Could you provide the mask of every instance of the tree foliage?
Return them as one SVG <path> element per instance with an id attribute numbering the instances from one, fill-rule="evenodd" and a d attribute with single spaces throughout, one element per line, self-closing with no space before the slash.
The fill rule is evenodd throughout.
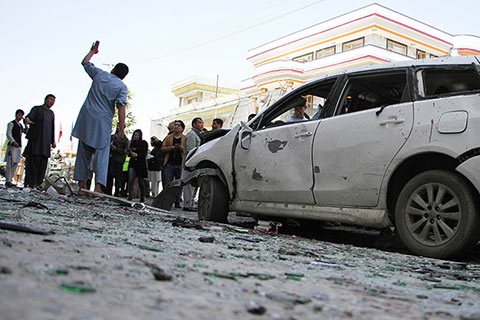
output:
<path id="1" fill-rule="evenodd" d="M 128 135 L 133 133 L 134 129 L 134 127 L 137 121 L 136 118 L 131 110 L 131 102 L 134 96 L 134 94 L 128 88 L 127 97 L 126 111 L 125 124 L 125 134 Z M 115 109 L 115 114 L 113 119 L 112 126 L 113 131 L 115 131 L 115 129 L 118 123 L 118 109 Z"/>

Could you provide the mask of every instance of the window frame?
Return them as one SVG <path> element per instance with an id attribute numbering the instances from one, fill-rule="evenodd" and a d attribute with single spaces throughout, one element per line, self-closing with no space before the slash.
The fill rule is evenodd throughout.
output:
<path id="1" fill-rule="evenodd" d="M 427 95 L 426 91 L 426 87 L 425 76 L 424 71 L 429 70 L 443 70 L 447 71 L 452 70 L 471 70 L 475 72 L 480 79 L 480 69 L 478 65 L 429 65 L 425 66 L 420 66 L 414 69 L 415 85 L 414 92 L 416 100 L 423 100 L 436 99 L 447 96 L 452 96 L 465 95 L 476 94 L 480 93 L 480 89 L 469 91 L 455 91 L 446 93 Z"/>
<path id="2" fill-rule="evenodd" d="M 336 54 L 336 45 L 334 45 L 332 46 L 320 49 L 316 51 L 315 52 L 315 57 L 313 58 L 318 59 L 319 59 L 330 56 Z M 318 57 L 318 53 L 319 53 L 326 50 L 332 49 L 333 47 L 333 52 L 334 53 L 330 54 L 324 56 Z"/>
<path id="3" fill-rule="evenodd" d="M 354 114 L 358 112 L 373 110 L 379 108 L 378 106 L 362 110 L 354 111 L 355 112 L 340 113 L 343 105 L 344 96 L 346 93 L 347 88 L 350 83 L 352 79 L 358 79 L 358 78 L 371 76 L 374 77 L 384 75 L 398 74 L 403 73 L 405 76 L 405 86 L 404 91 L 401 97 L 405 97 L 407 101 L 403 101 L 403 98 L 397 103 L 393 104 L 389 104 L 388 106 L 393 105 L 411 102 L 413 102 L 413 97 L 410 90 L 411 84 L 411 72 L 410 68 L 406 67 L 390 69 L 384 69 L 372 71 L 364 71 L 350 74 L 346 74 L 341 85 L 338 89 L 335 105 L 333 109 L 333 113 L 331 116 L 335 117 L 338 116 Z"/>
<path id="4" fill-rule="evenodd" d="M 328 117 L 328 110 L 331 110 L 336 103 L 336 94 L 338 90 L 338 86 L 342 83 L 343 75 L 336 75 L 330 77 L 324 78 L 305 85 L 287 94 L 273 104 L 258 116 L 256 121 L 250 124 L 250 127 L 255 131 L 267 129 L 273 127 L 272 125 L 264 126 L 279 116 L 290 110 L 293 106 L 291 105 L 298 97 L 307 95 L 312 93 L 314 87 L 320 86 L 328 82 L 333 81 L 329 94 L 327 95 L 326 102 L 321 111 L 318 118 L 304 121 L 319 121 L 324 118 Z M 298 122 L 293 122 L 291 123 L 284 123 L 280 126 L 298 124 Z"/>
<path id="5" fill-rule="evenodd" d="M 416 49 L 416 59 L 426 59 L 430 56 L 429 55 L 426 51 L 418 49 Z M 419 53 L 423 53 L 424 54 L 424 58 L 419 58 Z"/>
<path id="6" fill-rule="evenodd" d="M 342 43 L 342 52 L 345 52 L 357 49 L 365 46 L 365 37 L 361 37 L 356 39 L 355 39 L 345 42 Z M 361 40 L 362 40 L 362 45 L 357 47 L 346 50 L 345 51 L 345 46 L 354 42 L 358 41 Z"/>
<path id="7" fill-rule="evenodd" d="M 309 62 L 314 60 L 314 52 L 309 52 L 311 53 L 304 54 L 293 58 L 292 61 L 295 61 L 300 63 L 304 63 Z M 297 59 L 303 58 L 304 57 L 308 57 L 306 56 L 311 56 L 311 58 L 309 61 L 308 59 L 305 61 L 298 61 Z"/>
<path id="8" fill-rule="evenodd" d="M 386 49 L 389 51 L 406 56 L 408 55 L 408 46 L 400 42 L 387 38 L 386 41 Z M 405 53 L 401 53 L 389 48 L 389 43 L 391 43 L 395 45 L 397 45 L 404 48 L 405 49 Z"/>

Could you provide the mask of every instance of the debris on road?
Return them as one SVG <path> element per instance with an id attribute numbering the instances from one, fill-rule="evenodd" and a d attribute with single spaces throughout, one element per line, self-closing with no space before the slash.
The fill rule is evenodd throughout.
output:
<path id="1" fill-rule="evenodd" d="M 48 231 L 37 229 L 35 229 L 20 225 L 17 224 L 7 223 L 0 222 L 0 229 L 14 231 L 26 233 L 36 234 L 43 235 L 48 235 L 56 233 L 52 231 Z"/>
<path id="2" fill-rule="evenodd" d="M 232 216 L 228 224 L 199 221 L 192 213 L 176 210 L 167 213 L 148 209 L 148 203 L 143 209 L 106 197 L 95 200 L 68 195 L 64 202 L 49 197 L 43 192 L 0 188 L 0 225 L 37 226 L 55 231 L 38 236 L 0 228 L 0 290 L 2 317 L 14 319 L 60 318 L 65 319 L 129 318 L 202 319 L 248 319 L 256 316 L 267 319 L 369 318 L 414 319 L 437 318 L 474 319 L 480 309 L 480 260 L 476 258 L 454 262 L 420 257 L 359 246 L 338 240 L 334 243 L 294 234 L 283 234 L 284 228 L 277 234 L 256 230 L 253 218 Z"/>

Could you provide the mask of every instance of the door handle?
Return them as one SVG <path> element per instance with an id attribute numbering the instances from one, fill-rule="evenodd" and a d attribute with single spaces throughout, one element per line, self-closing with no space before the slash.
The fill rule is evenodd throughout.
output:
<path id="1" fill-rule="evenodd" d="M 393 118 L 383 121 L 379 122 L 380 127 L 381 126 L 384 126 L 388 124 L 399 124 L 405 122 L 405 119 L 401 118 Z"/>
<path id="2" fill-rule="evenodd" d="M 295 138 L 306 137 L 312 136 L 313 134 L 313 132 L 304 132 L 306 133 L 302 133 L 295 135 Z"/>

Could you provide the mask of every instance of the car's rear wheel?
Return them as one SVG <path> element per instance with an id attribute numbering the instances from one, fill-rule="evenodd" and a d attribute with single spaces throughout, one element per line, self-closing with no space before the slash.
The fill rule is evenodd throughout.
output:
<path id="1" fill-rule="evenodd" d="M 229 197 L 227 188 L 223 183 L 219 177 L 213 176 L 205 176 L 200 178 L 200 187 L 198 209 L 198 219 L 217 222 L 227 222 L 227 218 L 229 209 Z"/>
<path id="2" fill-rule="evenodd" d="M 395 212 L 395 223 L 400 237 L 406 246 L 415 254 L 437 258 L 446 258 L 459 255 L 476 244 L 480 235 L 480 216 L 477 210 L 478 206 L 476 197 L 467 181 L 457 173 L 443 170 L 431 170 L 419 174 L 412 178 L 403 188 L 397 200 Z"/>

